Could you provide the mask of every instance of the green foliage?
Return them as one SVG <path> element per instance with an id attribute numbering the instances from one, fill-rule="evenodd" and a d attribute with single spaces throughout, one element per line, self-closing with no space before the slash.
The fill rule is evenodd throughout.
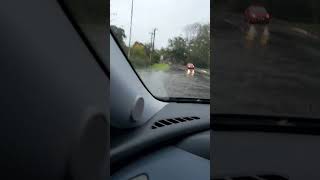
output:
<path id="1" fill-rule="evenodd" d="M 128 49 L 125 44 L 124 39 L 126 38 L 125 31 L 125 30 L 121 28 L 114 25 L 111 25 L 110 28 L 118 42 L 119 42 L 121 46 L 126 53 Z"/>
<path id="2" fill-rule="evenodd" d="M 186 26 L 185 30 L 186 36 L 185 38 L 179 36 L 169 40 L 169 45 L 167 49 L 162 49 L 158 52 L 162 55 L 167 59 L 169 59 L 172 63 L 179 64 L 185 64 L 189 62 L 193 63 L 197 67 L 208 68 L 210 65 L 210 24 L 205 24 L 195 23 L 190 25 Z"/>
<path id="3" fill-rule="evenodd" d="M 199 25 L 195 34 L 188 42 L 188 51 L 189 49 L 188 58 L 188 62 L 194 63 L 197 67 L 199 67 L 206 68 L 210 66 L 210 26 L 209 24 L 205 24 L 203 25 Z"/>
<path id="4" fill-rule="evenodd" d="M 150 53 L 151 55 L 151 64 L 159 63 L 160 59 L 160 55 L 159 51 L 155 49 L 153 50 L 152 51 L 152 47 L 151 43 L 146 43 L 145 46 L 145 51 L 148 58 L 150 59 Z"/>
<path id="5" fill-rule="evenodd" d="M 187 44 L 185 39 L 179 36 L 172 39 L 169 39 L 168 53 L 167 54 L 172 62 L 181 64 L 186 62 L 187 54 Z"/>
<path id="6" fill-rule="evenodd" d="M 206 68 L 210 67 L 210 23 L 205 24 L 195 23 L 190 25 L 186 26 L 185 31 L 186 35 L 185 37 L 179 36 L 169 39 L 168 47 L 159 50 L 155 49 L 152 49 L 152 45 L 150 43 L 144 44 L 137 42 L 135 42 L 131 48 L 130 55 L 130 61 L 137 67 L 145 67 L 156 64 L 160 64 L 165 62 L 169 62 L 175 64 L 182 64 L 184 65 L 189 62 L 193 63 L 197 67 Z M 125 31 L 121 28 L 112 25 L 111 28 L 112 31 L 120 43 L 125 52 L 128 52 L 128 47 L 125 46 L 124 39 L 126 38 Z M 162 55 L 164 61 L 160 61 Z M 151 61 L 149 60 L 151 55 Z M 158 68 L 158 65 L 154 66 Z"/>
<path id="7" fill-rule="evenodd" d="M 160 62 L 160 56 L 161 56 L 159 52 L 159 51 L 156 50 L 152 53 L 151 64 L 155 64 Z"/>
<path id="8" fill-rule="evenodd" d="M 136 43 L 132 46 L 131 51 L 130 59 L 133 64 L 138 67 L 144 67 L 148 65 L 150 65 L 149 59 L 146 53 L 145 48 L 143 45 L 136 45 Z"/>
<path id="9" fill-rule="evenodd" d="M 147 56 L 150 56 L 151 50 L 152 52 L 152 47 L 151 43 L 146 43 L 145 45 L 145 49 Z"/>
<path id="10" fill-rule="evenodd" d="M 167 64 L 162 63 L 160 64 L 154 64 L 150 67 L 154 70 L 159 71 L 165 71 L 169 70 L 170 66 Z"/>

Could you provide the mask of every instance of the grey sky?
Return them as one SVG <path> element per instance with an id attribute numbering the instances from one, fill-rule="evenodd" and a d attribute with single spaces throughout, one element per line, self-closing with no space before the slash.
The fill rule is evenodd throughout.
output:
<path id="1" fill-rule="evenodd" d="M 132 42 L 139 41 L 145 43 L 150 42 L 151 37 L 150 33 L 154 27 L 158 29 L 156 33 L 155 47 L 158 48 L 167 46 L 168 39 L 180 35 L 184 35 L 184 26 L 197 22 L 204 23 L 208 23 L 210 20 L 210 0 L 134 0 L 132 35 Z M 110 14 L 111 24 L 122 27 L 125 31 L 127 36 L 126 43 L 128 46 L 130 24 L 131 0 L 110 0 Z"/>

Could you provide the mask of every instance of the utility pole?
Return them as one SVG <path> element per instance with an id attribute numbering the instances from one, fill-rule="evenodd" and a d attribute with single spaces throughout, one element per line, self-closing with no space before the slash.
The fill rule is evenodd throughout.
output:
<path id="1" fill-rule="evenodd" d="M 154 33 L 152 32 L 150 32 L 151 36 L 150 47 L 149 52 L 150 50 L 149 55 L 149 59 L 151 64 L 152 57 L 152 53 L 153 41 L 154 38 L 153 37 Z"/>
<path id="2" fill-rule="evenodd" d="M 157 30 L 157 28 L 154 28 L 153 35 L 153 40 L 152 44 L 153 42 L 152 47 L 153 52 L 154 50 L 155 35 Z"/>
<path id="3" fill-rule="evenodd" d="M 157 29 L 158 28 L 154 28 L 153 30 L 154 31 L 150 33 L 151 35 L 151 42 L 150 46 L 151 44 L 150 51 L 150 62 L 151 64 L 152 56 L 153 51 L 154 53 L 154 48 L 155 36 Z"/>
<path id="4" fill-rule="evenodd" d="M 131 14 L 130 29 L 129 40 L 128 53 L 128 57 L 130 57 L 131 47 L 131 40 L 132 28 L 132 24 L 133 10 L 133 0 L 132 1 L 131 10 Z"/>

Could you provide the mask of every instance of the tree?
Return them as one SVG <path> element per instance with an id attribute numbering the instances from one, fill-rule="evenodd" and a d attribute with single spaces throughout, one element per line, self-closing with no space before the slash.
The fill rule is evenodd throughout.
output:
<path id="1" fill-rule="evenodd" d="M 126 39 L 125 30 L 121 28 L 114 25 L 111 25 L 110 27 L 115 37 L 120 44 L 121 46 L 125 51 L 126 53 L 127 51 L 127 47 L 126 47 L 124 39 Z"/>
<path id="2" fill-rule="evenodd" d="M 156 50 L 155 49 L 153 53 L 152 51 L 152 55 L 151 64 L 159 63 L 160 61 L 160 55 L 161 57 L 160 51 Z"/>
<path id="3" fill-rule="evenodd" d="M 210 23 L 206 24 L 194 23 L 195 24 L 187 25 L 185 29 L 185 30 L 187 46 L 187 61 L 193 63 L 198 67 L 208 68 L 210 65 Z"/>
<path id="4" fill-rule="evenodd" d="M 142 43 L 138 42 L 135 42 L 131 48 L 131 54 L 130 59 L 133 64 L 137 67 L 141 67 L 146 66 L 151 64 L 151 62 L 149 62 L 149 58 L 146 53 L 145 47 Z"/>
<path id="5" fill-rule="evenodd" d="M 201 24 L 199 23 L 196 23 L 192 24 L 185 26 L 184 31 L 185 31 L 186 41 L 188 42 L 192 39 L 193 39 L 197 36 L 198 32 L 201 27 Z"/>
<path id="6" fill-rule="evenodd" d="M 185 39 L 179 36 L 172 39 L 169 39 L 168 52 L 169 50 L 169 58 L 175 63 L 181 64 L 182 63 L 186 63 L 186 56 L 188 52 L 187 51 L 187 44 Z"/>
<path id="7" fill-rule="evenodd" d="M 196 36 L 192 39 L 191 39 L 188 45 L 189 45 L 189 61 L 195 63 L 197 67 L 202 67 L 206 68 L 210 66 L 210 55 L 209 57 L 210 51 L 210 25 L 208 24 L 204 24 L 199 26 Z"/>
<path id="8" fill-rule="evenodd" d="M 160 50 L 160 55 L 164 55 L 165 59 L 170 59 L 173 63 L 180 64 L 185 64 L 189 62 L 194 63 L 197 67 L 208 68 L 210 65 L 210 23 L 205 24 L 195 23 L 186 26 L 184 30 L 185 30 L 185 38 L 180 36 L 172 38 L 174 39 L 169 39 L 169 43 L 168 48 Z"/>
<path id="9" fill-rule="evenodd" d="M 146 55 L 149 57 L 152 50 L 152 44 L 150 43 L 146 43 L 145 46 Z"/>

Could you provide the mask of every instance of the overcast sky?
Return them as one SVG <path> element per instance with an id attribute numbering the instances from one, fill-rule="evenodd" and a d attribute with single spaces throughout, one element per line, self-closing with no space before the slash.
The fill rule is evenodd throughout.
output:
<path id="1" fill-rule="evenodd" d="M 136 41 L 145 43 L 149 43 L 151 39 L 151 32 L 153 28 L 157 28 L 155 43 L 155 48 L 166 47 L 169 40 L 167 39 L 180 35 L 184 36 L 184 26 L 197 22 L 202 23 L 208 23 L 210 20 L 210 0 L 133 0 L 133 11 L 132 34 L 131 45 Z M 130 24 L 131 0 L 110 0 L 110 13 L 111 24 L 118 26 L 124 29 L 127 36 L 126 43 L 128 46 Z"/>

